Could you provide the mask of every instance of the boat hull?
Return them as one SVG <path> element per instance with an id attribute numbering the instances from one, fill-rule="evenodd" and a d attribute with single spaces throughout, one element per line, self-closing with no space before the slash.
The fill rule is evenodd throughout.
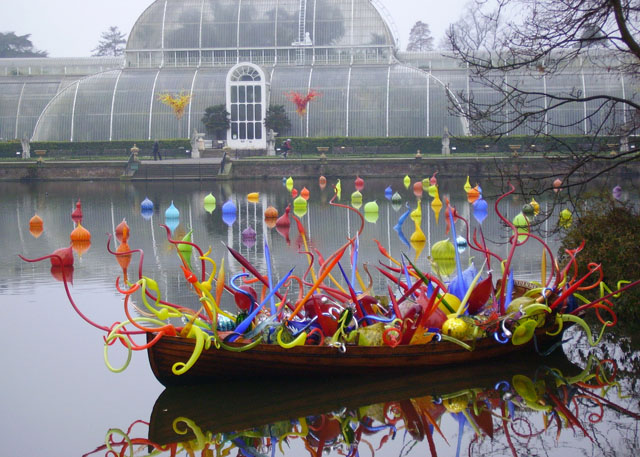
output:
<path id="1" fill-rule="evenodd" d="M 176 422 L 187 418 L 198 426 L 199 431 L 212 434 L 236 432 L 249 429 L 257 429 L 281 421 L 286 421 L 347 409 L 356 410 L 361 407 L 379 403 L 398 402 L 429 395 L 437 397 L 476 390 L 491 390 L 501 381 L 510 382 L 515 373 L 533 378 L 546 370 L 539 371 L 541 366 L 557 370 L 565 376 L 574 376 L 582 370 L 569 362 L 562 351 L 557 351 L 549 357 L 540 357 L 534 354 L 526 356 L 515 354 L 501 358 L 499 362 L 448 367 L 432 368 L 428 372 L 408 373 L 378 373 L 374 376 L 326 376 L 304 377 L 295 376 L 279 378 L 276 383 L 266 383 L 252 378 L 236 379 L 232 382 L 221 380 L 195 386 L 168 386 L 157 400 L 153 408 L 149 423 L 149 440 L 160 445 L 182 442 L 196 438 L 192 427 L 176 427 Z"/>
<path id="2" fill-rule="evenodd" d="M 173 364 L 180 362 L 185 363 L 193 353 L 195 340 L 187 338 L 164 336 L 153 346 L 148 349 L 149 362 L 156 378 L 165 386 L 203 383 L 221 379 L 244 377 L 254 377 L 334 375 L 357 375 L 390 372 L 420 371 L 432 367 L 472 363 L 520 352 L 535 352 L 535 346 L 533 340 L 526 344 L 516 346 L 509 342 L 502 344 L 489 337 L 476 341 L 474 350 L 470 351 L 454 343 L 443 341 L 417 345 L 383 346 L 348 346 L 343 353 L 337 347 L 304 345 L 286 349 L 278 345 L 262 344 L 246 351 L 240 352 L 213 348 L 204 350 L 194 365 L 185 374 L 175 375 L 172 371 Z M 536 336 L 537 345 L 546 346 L 558 340 L 559 336 L 551 337 L 541 330 Z"/>

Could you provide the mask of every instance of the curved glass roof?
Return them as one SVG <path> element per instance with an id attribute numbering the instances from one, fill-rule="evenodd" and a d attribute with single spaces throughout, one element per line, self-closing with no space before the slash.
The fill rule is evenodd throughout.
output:
<path id="1" fill-rule="evenodd" d="M 21 77 L 0 78 L 0 140 L 20 139 L 26 136 L 31 138 L 37 121 L 47 104 L 65 87 L 73 83 L 76 78 L 56 76 L 50 77 L 33 76 L 29 77 Z"/>
<path id="2" fill-rule="evenodd" d="M 43 110 L 54 96 L 65 87 L 73 83 L 80 77 L 109 69 L 122 68 L 124 61 L 122 57 L 90 58 L 12 58 L 0 59 L 0 140 L 17 139 L 32 135 L 37 121 Z"/>
<path id="3" fill-rule="evenodd" d="M 431 75 L 420 70 L 397 64 L 370 65 L 303 67 L 285 66 L 273 68 L 270 73 L 270 104 L 283 104 L 292 123 L 291 136 L 425 136 L 442 134 L 446 125 L 453 134 L 464 135 L 465 129 L 461 119 L 450 115 L 447 110 L 448 99 L 444 85 Z M 37 124 L 33 137 L 33 141 L 78 141 L 188 137 L 191 130 L 205 131 L 200 120 L 207 106 L 226 103 L 225 82 L 228 69 L 222 68 L 180 69 L 168 68 L 164 69 L 132 69 L 109 71 L 79 80 L 57 94 L 45 109 Z M 175 93 L 186 89 L 194 96 L 182 120 L 176 120 L 171 109 L 158 100 L 158 94 L 165 92 Z M 306 116 L 301 117 L 296 113 L 294 105 L 286 99 L 285 93 L 292 91 L 307 92 L 311 87 L 322 94 L 309 105 Z"/>
<path id="4" fill-rule="evenodd" d="M 192 51 L 210 49 L 250 49 L 283 48 L 295 46 L 330 47 L 356 47 L 379 46 L 394 47 L 395 40 L 388 25 L 370 0 L 157 0 L 141 14 L 130 33 L 125 52 L 173 50 Z"/>

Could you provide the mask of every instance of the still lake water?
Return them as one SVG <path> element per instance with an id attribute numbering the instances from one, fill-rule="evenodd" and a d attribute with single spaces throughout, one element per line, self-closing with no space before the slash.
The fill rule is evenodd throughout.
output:
<path id="1" fill-rule="evenodd" d="M 269 244 L 277 277 L 293 266 L 303 273 L 307 258 L 297 253 L 298 231 L 293 223 L 288 236 L 266 226 L 261 215 L 267 206 L 274 206 L 281 214 L 291 198 L 280 180 L 267 182 L 199 183 L 152 183 L 82 182 L 29 184 L 0 182 L 0 238 L 4 251 L 0 261 L 0 302 L 3 326 L 0 336 L 2 371 L 0 406 L 2 411 L 1 456 L 157 455 L 170 455 L 172 451 L 152 446 L 178 441 L 177 455 L 316 455 L 323 442 L 330 455 L 431 456 L 557 456 L 638 456 L 638 394 L 629 389 L 630 380 L 622 380 L 619 388 L 591 390 L 571 379 L 568 388 L 555 380 L 573 377 L 585 366 L 582 333 L 573 331 L 563 348 L 569 360 L 560 358 L 491 362 L 491 366 L 436 371 L 420 377 L 400 375 L 392 379 L 368 379 L 358 382 L 337 379 L 329 384 L 298 380 L 276 383 L 265 380 L 214 385 L 198 390 L 165 390 L 153 376 L 144 353 L 135 353 L 128 370 L 115 375 L 104 366 L 102 333 L 82 320 L 68 303 L 63 284 L 51 274 L 48 262 L 24 263 L 17 254 L 34 259 L 69 245 L 69 234 L 74 227 L 70 216 L 78 198 L 82 201 L 83 225 L 93 234 L 90 248 L 76 257 L 71 293 L 80 310 L 90 319 L 106 326 L 123 319 L 122 300 L 115 288 L 115 278 L 123 272 L 106 247 L 107 236 L 124 217 L 131 230 L 129 246 L 144 250 L 144 274 L 157 280 L 166 300 L 195 307 L 195 299 L 186 285 L 176 255 L 160 225 L 171 202 L 181 213 L 176 235 L 193 229 L 193 240 L 205 249 L 211 245 L 216 262 L 224 256 L 229 278 L 241 268 L 225 251 L 223 243 L 239 251 L 264 271 L 264 240 Z M 373 240 L 378 240 L 396 259 L 404 252 L 421 268 L 428 269 L 428 246 L 446 237 L 443 211 L 437 224 L 426 193 L 421 204 L 423 216 L 420 227 L 428 241 L 422 253 L 406 242 L 416 227 L 409 217 L 399 233 L 393 229 L 406 207 L 394 208 L 384 195 L 389 185 L 416 209 L 416 197 L 397 180 L 366 180 L 362 201 L 376 200 L 379 206 L 378 218 L 366 222 L 360 242 L 359 262 L 374 265 L 381 258 Z M 301 218 L 312 245 L 326 257 L 357 231 L 359 221 L 351 212 L 328 205 L 334 180 L 322 191 L 315 180 L 299 180 L 294 187 L 310 189 L 308 212 Z M 508 248 L 504 242 L 508 235 L 493 212 L 491 199 L 498 191 L 481 181 L 491 211 L 482 226 L 485 237 L 497 243 L 494 250 L 504 257 Z M 449 197 L 459 213 L 477 226 L 460 182 L 440 179 L 440 198 Z M 522 247 L 514 260 L 521 278 L 539 278 L 540 245 Z M 502 213 L 511 220 L 521 209 L 523 200 L 509 197 L 501 205 Z M 237 206 L 236 220 L 229 226 L 221 216 L 221 205 L 230 198 Z M 44 230 L 37 238 L 29 232 L 29 219 L 36 213 L 44 220 Z M 342 203 L 349 203 L 355 185 L 352 177 L 342 179 Z M 150 219 L 140 216 L 140 204 L 147 196 L 156 206 Z M 217 208 L 210 214 L 203 207 L 203 199 L 210 191 L 217 199 Z M 522 395 L 528 385 L 519 374 L 538 381 L 538 394 Z M 149 430 L 150 426 L 189 432 L 184 435 Z M 244 240 L 242 234 L 250 226 L 256 233 L 255 242 Z M 139 446 L 127 447 L 119 431 L 126 432 Z M 554 377 L 537 365 L 548 365 L 564 375 Z M 109 352 L 115 366 L 125 355 L 115 350 Z M 246 202 L 249 191 L 261 193 L 257 203 Z M 128 274 L 138 277 L 135 257 Z M 544 379 L 546 388 L 545 404 L 539 400 Z M 104 441 L 115 442 L 111 455 Z M 463 262 L 468 262 L 469 250 L 462 254 Z M 301 401 L 287 405 L 293 395 Z M 375 278 L 378 290 L 385 282 Z M 552 411 L 534 411 L 531 406 Z"/>

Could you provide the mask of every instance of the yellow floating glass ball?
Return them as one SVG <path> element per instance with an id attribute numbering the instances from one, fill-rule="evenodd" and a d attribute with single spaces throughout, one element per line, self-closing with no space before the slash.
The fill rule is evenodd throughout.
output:
<path id="1" fill-rule="evenodd" d="M 461 339 L 465 338 L 469 330 L 469 325 L 462 319 L 455 317 L 449 318 L 444 322 L 442 329 L 443 333 L 450 336 L 454 338 Z"/>
<path id="2" fill-rule="evenodd" d="M 434 243 L 431 249 L 431 253 L 433 261 L 436 265 L 439 274 L 447 276 L 453 272 L 456 268 L 455 257 L 455 248 L 451 241 L 447 239 Z"/>

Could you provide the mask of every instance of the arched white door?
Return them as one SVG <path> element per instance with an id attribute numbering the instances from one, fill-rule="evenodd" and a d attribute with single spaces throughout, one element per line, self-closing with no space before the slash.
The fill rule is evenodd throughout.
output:
<path id="1" fill-rule="evenodd" d="M 266 149 L 265 127 L 263 122 L 266 114 L 266 86 L 265 75 L 261 68 L 251 63 L 239 63 L 230 69 L 227 75 L 226 92 L 227 110 L 230 114 L 231 125 L 228 134 L 227 142 L 230 147 L 240 149 Z"/>

